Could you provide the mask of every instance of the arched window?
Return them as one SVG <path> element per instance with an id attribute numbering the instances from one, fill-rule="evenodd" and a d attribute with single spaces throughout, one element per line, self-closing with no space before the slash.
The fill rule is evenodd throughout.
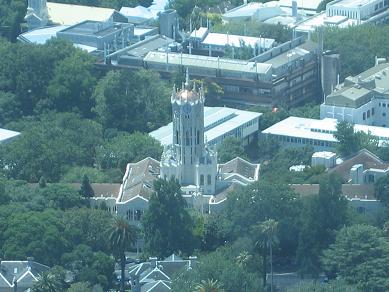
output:
<path id="1" fill-rule="evenodd" d="M 201 186 L 204 185 L 204 176 L 202 173 L 200 176 L 200 184 Z"/>

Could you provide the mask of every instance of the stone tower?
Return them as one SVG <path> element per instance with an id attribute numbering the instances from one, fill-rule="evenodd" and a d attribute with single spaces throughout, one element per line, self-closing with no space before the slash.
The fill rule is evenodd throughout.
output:
<path id="1" fill-rule="evenodd" d="M 47 25 L 48 19 L 47 5 L 46 0 L 28 0 L 28 4 L 27 13 L 25 17 L 28 26 L 28 30 L 32 30 L 38 28 L 43 27 Z"/>
<path id="2" fill-rule="evenodd" d="M 180 90 L 173 89 L 171 100 L 172 108 L 173 130 L 172 144 L 165 149 L 161 161 L 161 176 L 166 177 L 175 176 L 182 186 L 192 185 L 197 187 L 201 192 L 212 195 L 215 191 L 217 165 L 216 164 L 216 152 L 209 148 L 204 141 L 204 95 L 203 88 L 196 89 L 196 86 L 190 87 L 188 73 L 187 71 L 185 83 Z"/>

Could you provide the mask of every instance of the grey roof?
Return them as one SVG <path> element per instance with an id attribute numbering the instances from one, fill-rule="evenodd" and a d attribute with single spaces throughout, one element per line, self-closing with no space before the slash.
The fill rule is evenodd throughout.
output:
<path id="1" fill-rule="evenodd" d="M 256 180 L 258 179 L 259 165 L 260 164 L 254 164 L 247 161 L 239 157 L 237 157 L 223 164 L 219 164 L 218 169 L 220 173 L 235 173 L 243 176 L 250 179 Z"/>
<path id="2" fill-rule="evenodd" d="M 374 168 L 383 170 L 389 168 L 389 163 L 385 162 L 377 156 L 366 149 L 362 149 L 356 154 L 344 161 L 340 164 L 329 170 L 329 174 L 335 172 L 341 176 L 346 183 L 350 178 L 350 170 L 354 165 L 359 164 L 363 164 L 364 169 Z"/>
<path id="3" fill-rule="evenodd" d="M 371 100 L 375 96 L 378 94 L 380 98 L 389 98 L 389 63 L 382 63 L 367 70 L 354 77 L 350 76 L 345 79 L 345 82 L 340 85 L 329 95 L 326 98 L 325 104 L 329 105 L 342 106 L 357 108 Z"/>
<path id="4" fill-rule="evenodd" d="M 158 281 L 157 281 L 149 283 L 146 284 L 141 287 L 141 292 L 166 292 L 171 290 L 171 283 L 167 281 L 164 281 L 160 280 Z"/>
<path id="5" fill-rule="evenodd" d="M 271 70 L 271 65 L 263 63 L 258 63 L 247 61 L 214 57 L 204 56 L 185 54 L 174 53 L 156 52 L 149 52 L 144 59 L 144 61 L 152 63 L 157 63 L 164 64 L 168 61 L 168 64 L 180 66 L 191 67 L 197 67 L 211 69 L 218 69 L 228 71 L 242 72 L 262 75 L 267 75 Z"/>
<path id="6" fill-rule="evenodd" d="M 146 56 L 149 52 L 156 50 L 160 48 L 165 47 L 173 43 L 175 41 L 174 40 L 162 35 L 155 35 L 133 45 L 132 45 L 126 53 L 128 55 L 138 57 L 142 57 Z"/>
<path id="7" fill-rule="evenodd" d="M 41 264 L 34 261 L 1 261 L 0 266 L 0 289 L 7 287 L 12 287 L 15 279 L 20 286 L 27 287 L 32 287 L 33 283 L 39 276 L 41 274 L 49 270 L 49 267 Z"/>
<path id="8" fill-rule="evenodd" d="M 129 163 L 127 166 L 125 177 L 124 177 L 122 186 L 121 191 L 118 198 L 120 202 L 125 202 L 137 196 L 140 196 L 148 200 L 153 192 L 153 184 L 154 180 L 158 178 L 160 171 L 160 162 L 152 158 L 148 157 L 136 163 Z"/>

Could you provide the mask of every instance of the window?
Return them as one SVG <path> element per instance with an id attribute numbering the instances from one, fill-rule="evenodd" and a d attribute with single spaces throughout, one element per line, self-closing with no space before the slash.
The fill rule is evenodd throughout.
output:
<path id="1" fill-rule="evenodd" d="M 375 114 L 375 110 L 374 106 L 371 110 L 371 115 L 373 116 Z"/>
<path id="2" fill-rule="evenodd" d="M 385 117 L 386 115 L 385 111 L 384 113 L 383 111 L 382 116 Z"/>
<path id="3" fill-rule="evenodd" d="M 211 175 L 208 175 L 207 178 L 207 184 L 210 185 L 211 185 Z"/>
<path id="4" fill-rule="evenodd" d="M 366 113 L 364 111 L 363 116 L 363 120 L 366 120 Z"/>
<path id="5" fill-rule="evenodd" d="M 176 144 L 179 144 L 179 137 L 178 130 L 176 130 Z"/>
<path id="6" fill-rule="evenodd" d="M 135 214 L 134 218 L 135 216 L 134 220 L 136 221 L 140 221 L 142 214 L 143 213 L 142 210 L 136 210 L 134 216 Z"/>
<path id="7" fill-rule="evenodd" d="M 200 177 L 200 185 L 203 186 L 204 184 L 204 175 L 201 174 Z"/>
<path id="8" fill-rule="evenodd" d="M 370 116 L 370 110 L 368 110 L 367 113 L 367 118 L 371 117 Z"/>
<path id="9" fill-rule="evenodd" d="M 382 103 L 382 107 L 386 107 L 386 103 Z"/>

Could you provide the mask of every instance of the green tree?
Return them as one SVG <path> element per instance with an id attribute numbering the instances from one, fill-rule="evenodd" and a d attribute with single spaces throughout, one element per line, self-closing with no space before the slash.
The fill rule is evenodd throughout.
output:
<path id="1" fill-rule="evenodd" d="M 70 111 L 77 107 L 81 113 L 86 117 L 90 116 L 90 112 L 92 107 L 92 91 L 96 83 L 96 77 L 93 75 L 95 59 L 85 52 L 79 50 L 70 56 L 58 62 L 54 70 L 54 75 L 47 88 L 48 93 L 48 97 L 52 100 L 54 108 L 59 111 Z"/>
<path id="2" fill-rule="evenodd" d="M 361 146 L 360 143 L 360 139 L 359 141 L 358 136 L 354 131 L 354 125 L 345 121 L 340 121 L 342 122 L 338 122 L 334 136 L 338 141 L 339 143 L 337 147 L 338 152 L 343 156 L 348 156 L 355 153 L 360 150 Z"/>
<path id="3" fill-rule="evenodd" d="M 260 238 L 262 239 L 264 252 L 267 253 L 267 249 L 269 249 L 270 262 L 271 282 L 271 291 L 273 291 L 273 248 L 277 243 L 278 242 L 277 231 L 278 222 L 272 219 L 268 219 L 255 227 L 256 231 L 260 233 Z M 264 277 L 263 275 L 264 282 L 264 286 L 266 286 L 266 262 L 264 265 Z M 266 259 L 266 255 L 264 255 L 264 259 Z"/>
<path id="4" fill-rule="evenodd" d="M 102 137 L 102 126 L 91 120 L 82 119 L 78 115 L 71 113 L 61 113 L 59 114 L 50 114 L 31 119 L 26 119 L 17 123 L 13 123 L 11 128 L 22 132 L 22 135 L 10 143 L 0 145 L 0 154 L 2 158 L 0 164 L 8 176 L 17 179 L 22 179 L 32 182 L 37 182 L 42 175 L 50 182 L 58 181 L 69 165 L 93 165 L 95 156 L 94 149 L 101 143 Z"/>
<path id="5" fill-rule="evenodd" d="M 177 181 L 173 179 L 168 180 L 159 179 L 154 182 L 154 188 L 155 192 L 151 195 L 149 202 L 149 207 L 142 218 L 142 223 L 145 241 L 145 250 L 150 254 L 161 257 L 170 255 L 170 254 L 179 252 L 190 253 L 194 250 L 193 244 L 194 240 L 192 232 L 193 228 L 193 222 L 186 208 L 186 201 L 182 196 L 180 186 Z"/>
<path id="6" fill-rule="evenodd" d="M 389 175 L 385 175 L 377 180 L 374 185 L 375 191 L 375 197 L 388 207 L 389 207 Z"/>
<path id="7" fill-rule="evenodd" d="M 34 283 L 32 290 L 34 292 L 57 292 L 64 291 L 64 288 L 59 278 L 54 274 L 49 271 L 45 273 L 41 274 L 37 282 Z"/>
<path id="8" fill-rule="evenodd" d="M 322 0 L 318 6 L 316 11 L 318 12 L 318 13 L 323 11 L 326 10 L 326 5 L 333 0 Z"/>
<path id="9" fill-rule="evenodd" d="M 220 163 L 224 163 L 229 161 L 237 157 L 240 157 L 244 159 L 247 159 L 244 149 L 241 142 L 237 139 L 233 137 L 226 137 L 218 147 L 217 151 L 218 153 L 218 162 Z"/>
<path id="10" fill-rule="evenodd" d="M 116 217 L 113 222 L 112 229 L 109 237 L 113 253 L 120 261 L 121 273 L 121 279 L 120 291 L 123 292 L 125 291 L 125 261 L 126 263 L 125 255 L 125 251 L 128 251 L 133 245 L 137 239 L 135 227 L 129 224 L 125 218 L 121 217 Z"/>
<path id="11" fill-rule="evenodd" d="M 10 92 L 8 92 L 0 91 L 0 126 L 2 126 L 9 122 L 15 120 L 21 116 L 21 112 L 22 112 L 20 103 L 17 99 L 16 95 Z"/>
<path id="12" fill-rule="evenodd" d="M 222 289 L 222 285 L 216 280 L 210 279 L 206 280 L 202 280 L 197 286 L 196 284 L 195 291 L 198 292 L 220 292 L 225 291 Z"/>
<path id="13" fill-rule="evenodd" d="M 68 292 L 92 292 L 92 288 L 88 282 L 78 282 L 71 284 L 71 285 L 67 291 Z"/>
<path id="14" fill-rule="evenodd" d="M 147 157 L 151 157 L 158 160 L 161 158 L 162 150 L 163 150 L 159 142 L 155 139 L 147 134 L 145 134 L 138 132 L 131 134 L 120 134 L 113 138 L 108 140 L 102 145 L 97 147 L 96 152 L 96 161 L 99 168 L 105 169 L 114 168 L 125 169 L 127 163 L 133 162 L 137 162 Z"/>
<path id="15" fill-rule="evenodd" d="M 63 210 L 72 208 L 77 207 L 81 207 L 85 205 L 85 201 L 83 197 L 73 188 L 66 185 L 56 184 L 51 184 L 46 187 L 39 189 L 38 193 L 43 199 L 45 207 L 49 207 L 56 208 Z"/>
<path id="16" fill-rule="evenodd" d="M 252 249 L 252 242 L 248 242 L 243 244 L 234 244 L 221 247 L 215 251 L 200 257 L 196 263 L 190 270 L 184 271 L 176 275 L 172 285 L 172 291 L 183 292 L 188 292 L 199 291 L 195 289 L 200 287 L 201 282 L 207 282 L 210 278 L 220 284 L 225 292 L 250 291 L 263 292 L 262 282 L 258 278 L 255 271 L 252 270 L 252 266 L 255 265 L 256 258 L 251 259 L 244 265 L 237 264 L 237 258 L 241 253 L 242 250 L 248 250 Z"/>
<path id="17" fill-rule="evenodd" d="M 79 190 L 80 195 L 84 197 L 85 198 L 90 198 L 94 196 L 94 191 L 89 181 L 88 175 L 84 174 L 81 185 L 80 192 Z"/>
<path id="18" fill-rule="evenodd" d="M 99 81 L 94 92 L 93 97 L 95 104 L 93 110 L 96 114 L 99 121 L 103 124 L 105 128 L 114 128 L 125 131 L 136 131 L 149 132 L 166 123 L 170 117 L 170 104 L 169 99 L 170 91 L 160 79 L 158 74 L 152 71 L 140 70 L 135 72 L 131 72 L 127 70 L 109 71 L 106 76 Z"/>
<path id="19" fill-rule="evenodd" d="M 21 23 L 24 22 L 24 17 L 26 13 L 27 5 L 26 1 L 18 0 L 0 0 L 0 16 L 1 14 L 0 23 L 0 37 L 3 36 L 7 38 L 12 41 L 16 41 L 16 37 L 18 36 L 21 31 Z"/>
<path id="20" fill-rule="evenodd" d="M 65 226 L 64 233 L 64 237 L 74 246 L 82 244 L 89 246 L 94 251 L 102 251 L 108 253 L 110 250 L 110 243 L 107 237 L 111 227 L 107 222 L 112 222 L 112 216 L 109 212 L 102 210 L 90 208 L 81 208 L 79 209 L 72 209 L 64 211 L 63 220 Z"/>
<path id="21" fill-rule="evenodd" d="M 324 268 L 329 275 L 334 276 L 338 276 L 345 280 L 349 283 L 355 285 L 363 291 L 388 291 L 389 287 L 389 241 L 387 237 L 384 237 L 381 230 L 375 227 L 366 225 L 353 225 L 355 226 L 345 227 L 340 230 L 336 237 L 336 241 L 325 251 L 322 259 Z"/>
<path id="22" fill-rule="evenodd" d="M 304 203 L 303 209 L 301 213 L 301 228 L 297 253 L 297 259 L 300 266 L 300 272 L 311 274 L 316 277 L 321 269 L 319 258 L 322 251 L 335 241 L 335 232 L 348 223 L 348 207 L 347 199 L 342 195 L 341 190 L 342 186 L 340 177 L 335 174 L 331 174 L 323 177 L 320 183 L 320 187 L 318 196 L 308 198 Z"/>
<path id="23" fill-rule="evenodd" d="M 11 199 L 11 197 L 9 195 L 6 190 L 6 182 L 2 179 L 0 179 L 0 205 L 4 205 L 9 203 Z"/>
<path id="24" fill-rule="evenodd" d="M 288 287 L 287 292 L 313 292 L 311 291 L 320 292 L 363 292 L 360 290 L 355 286 L 350 285 L 348 284 L 343 280 L 335 280 L 333 281 L 328 282 L 330 283 L 312 282 L 304 282 L 295 286 L 296 287 L 289 288 Z"/>

